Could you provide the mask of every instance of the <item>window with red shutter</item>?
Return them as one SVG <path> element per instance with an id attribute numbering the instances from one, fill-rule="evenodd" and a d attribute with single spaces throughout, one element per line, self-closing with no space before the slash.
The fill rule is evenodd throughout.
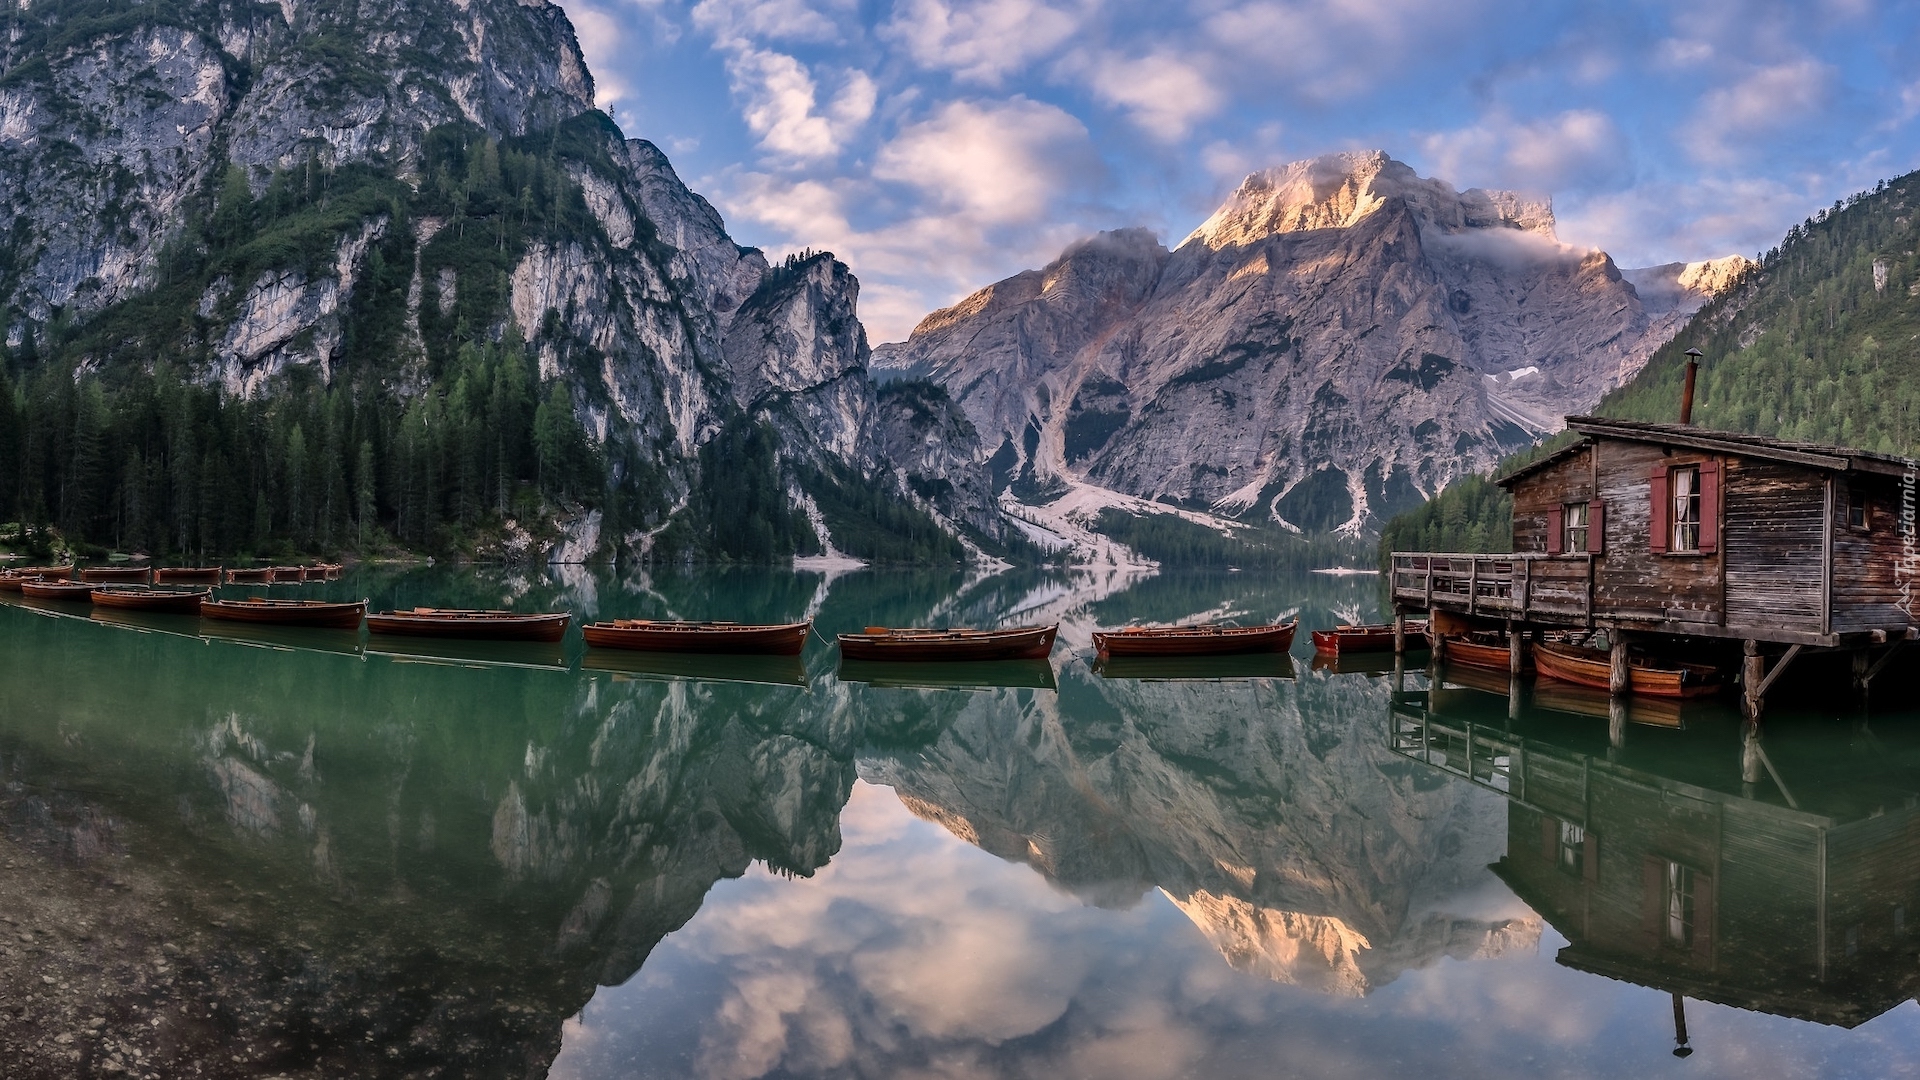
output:
<path id="1" fill-rule="evenodd" d="M 1700 495 L 1699 506 L 1700 535 L 1697 550 L 1703 553 L 1713 553 L 1717 550 L 1718 516 L 1720 493 L 1720 464 L 1716 461 L 1706 461 L 1699 466 Z"/>
<path id="2" fill-rule="evenodd" d="M 1588 504 L 1589 512 L 1588 551 L 1594 554 L 1603 554 L 1605 549 L 1605 505 L 1602 500 L 1596 499 Z"/>
<path id="3" fill-rule="evenodd" d="M 1564 549 L 1564 515 L 1561 507 L 1553 507 L 1547 511 L 1547 524 L 1546 551 L 1550 554 L 1560 554 Z"/>

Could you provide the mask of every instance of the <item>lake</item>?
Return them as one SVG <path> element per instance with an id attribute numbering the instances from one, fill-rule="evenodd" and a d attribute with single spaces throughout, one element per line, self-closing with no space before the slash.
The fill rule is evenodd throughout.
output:
<path id="1" fill-rule="evenodd" d="M 1299 618 L 1303 629 L 1378 615 L 1378 580 L 1317 575 L 1058 573 L 499 570 L 362 568 L 326 585 L 274 587 L 273 595 L 576 612 L 579 617 L 814 619 L 820 636 L 797 663 L 586 654 L 576 627 L 561 646 L 447 647 L 340 632 L 232 634 L 192 619 L 99 620 L 81 606 L 0 604 L 0 1056 L 8 1076 L 1057 1077 L 1915 1075 L 1920 1035 L 1914 910 L 1920 898 L 1920 715 L 1836 700 L 1768 716 L 1760 783 L 1743 783 L 1740 723 L 1728 703 L 1640 704 L 1610 719 L 1606 697 L 1465 670 L 1317 663 L 1303 631 L 1291 657 L 1095 669 L 1090 630 L 1131 621 Z M 1048 664 L 839 670 L 831 635 L 869 625 L 988 625 L 1059 620 L 1062 640 Z"/>

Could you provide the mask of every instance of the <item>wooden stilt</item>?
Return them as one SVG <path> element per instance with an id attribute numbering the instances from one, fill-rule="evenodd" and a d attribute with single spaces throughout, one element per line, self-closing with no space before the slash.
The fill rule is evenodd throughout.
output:
<path id="1" fill-rule="evenodd" d="M 1759 725 L 1755 722 L 1748 721 L 1742 723 L 1740 764 L 1742 781 L 1744 785 L 1758 784 L 1762 777 L 1762 764 L 1759 748 Z"/>
<path id="2" fill-rule="evenodd" d="M 1520 718 L 1523 700 L 1524 685 L 1518 675 L 1510 676 L 1509 691 L 1508 718 L 1510 723 L 1517 722 Z"/>
<path id="3" fill-rule="evenodd" d="M 1396 606 L 1393 624 L 1393 643 L 1395 656 L 1403 656 L 1406 650 L 1406 621 L 1404 612 Z"/>
<path id="4" fill-rule="evenodd" d="M 1609 681 L 1609 693 L 1617 697 L 1627 693 L 1630 686 L 1630 671 L 1627 642 L 1624 633 L 1616 629 L 1610 631 L 1611 647 Z"/>
<path id="5" fill-rule="evenodd" d="M 1851 657 L 1853 682 L 1857 694 L 1863 706 L 1867 703 L 1870 689 L 1870 652 L 1863 648 L 1854 650 Z"/>
<path id="6" fill-rule="evenodd" d="M 1624 695 L 1615 695 L 1610 698 L 1608 735 L 1610 752 L 1624 750 L 1629 712 L 1628 701 Z"/>
<path id="7" fill-rule="evenodd" d="M 1524 636 L 1520 630 L 1510 628 L 1508 634 L 1510 657 L 1510 678 L 1517 681 L 1522 674 L 1525 655 L 1525 641 Z"/>
<path id="8" fill-rule="evenodd" d="M 1741 680 L 1743 691 L 1743 712 L 1749 724 L 1759 724 L 1763 711 L 1765 685 L 1766 681 L 1765 658 L 1760 653 L 1758 640 L 1746 639 L 1743 644 L 1743 664 Z"/>

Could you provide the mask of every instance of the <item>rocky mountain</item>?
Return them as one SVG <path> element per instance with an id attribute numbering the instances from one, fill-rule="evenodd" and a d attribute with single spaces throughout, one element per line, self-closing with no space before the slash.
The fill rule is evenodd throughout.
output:
<path id="1" fill-rule="evenodd" d="M 1536 948 L 1543 924 L 1525 909 L 1487 910 L 1472 894 L 1505 846 L 1505 808 L 1499 797 L 1461 785 L 1433 787 L 1382 744 L 1376 730 L 1388 704 L 1384 682 L 1316 677 L 1295 681 L 1163 682 L 1102 678 L 1069 668 L 1057 696 L 1002 692 L 925 697 L 943 716 L 917 725 L 940 733 L 926 747 L 861 758 L 861 777 L 893 787 L 912 812 L 1005 859 L 1025 863 L 1086 903 L 1125 907 L 1153 889 L 1161 889 L 1235 968 L 1337 995 L 1361 995 L 1444 956 L 1471 959 Z"/>
<path id="2" fill-rule="evenodd" d="M 547 0 L 404 0 L 400 3 L 79 0 L 11 6 L 0 18 L 0 221 L 0 302 L 10 369 L 24 381 L 46 370 L 173 375 L 237 400 L 273 402 L 313 384 L 357 403 L 346 420 L 326 420 L 322 405 L 276 420 L 279 433 L 301 424 L 316 447 L 338 440 L 339 478 L 280 440 L 246 469 L 169 431 L 158 461 L 151 444 L 124 446 L 105 408 L 102 464 L 75 478 L 53 453 L 0 481 L 0 510 L 41 515 L 95 541 L 136 502 L 144 545 L 231 549 L 317 534 L 386 532 L 430 546 L 430 526 L 527 516 L 515 486 L 539 485 L 539 518 L 572 522 L 569 551 L 725 547 L 728 528 L 753 538 L 752 520 L 717 526 L 700 495 L 721 468 L 755 493 L 771 555 L 834 551 L 843 520 L 870 534 L 866 502 L 892 503 L 897 527 L 993 543 L 1003 535 L 972 428 L 948 400 L 923 390 L 903 402 L 872 384 L 855 277 L 828 253 L 776 265 L 732 240 L 715 208 L 683 184 L 657 146 L 624 136 L 593 104 L 593 83 L 566 15 Z M 435 446 L 441 476 L 420 479 L 400 418 L 438 394 L 453 408 L 456 376 L 484 353 L 494 373 L 524 364 L 542 391 L 506 413 L 526 426 L 477 463 L 473 448 Z M 194 488 L 312 492 L 338 486 L 339 500 L 248 506 L 265 532 L 202 534 Z M 552 400 L 580 426 L 598 466 L 565 469 L 591 480 L 556 486 L 564 429 L 534 430 L 532 402 Z M 30 442 L 76 414 L 29 391 L 27 416 L 0 416 L 0 438 Z M 66 504 L 73 487 L 127 493 L 119 506 Z M 154 471 L 209 471 L 190 483 L 147 485 Z M 772 431 L 770 455 L 749 450 L 760 429 Z M 498 409 L 473 422 L 499 428 Z"/>
<path id="3" fill-rule="evenodd" d="M 1144 230 L 1110 232 L 1076 244 L 1043 269 L 1016 274 L 924 319 L 907 341 L 876 349 L 875 368 L 933 379 L 950 391 L 994 453 L 997 481 L 1028 500 L 1086 486 L 1299 531 L 1359 534 L 1447 484 L 1558 428 L 1560 415 L 1586 407 L 1633 374 L 1726 273 L 1725 264 L 1652 268 L 1627 275 L 1606 254 L 1558 242 L 1550 202 L 1516 193 L 1454 189 L 1376 151 L 1331 155 L 1253 174 L 1214 214 L 1170 252 Z"/>

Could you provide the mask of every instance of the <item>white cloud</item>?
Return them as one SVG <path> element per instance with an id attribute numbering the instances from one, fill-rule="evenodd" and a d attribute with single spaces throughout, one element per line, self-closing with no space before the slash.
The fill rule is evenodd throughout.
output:
<path id="1" fill-rule="evenodd" d="M 892 18 L 878 29 L 882 38 L 900 45 L 921 67 L 952 71 L 961 80 L 994 86 L 1060 46 L 1080 28 L 1085 12 L 1051 6 L 1039 0 L 904 0 L 896 6 Z"/>
<path id="2" fill-rule="evenodd" d="M 589 69 L 594 75 L 595 105 L 611 113 L 615 104 L 631 96 L 631 88 L 620 76 L 621 65 L 616 62 L 621 53 L 624 35 L 618 22 L 604 11 L 576 3 L 570 7 L 568 14 Z"/>
<path id="3" fill-rule="evenodd" d="M 817 6 L 804 0 L 699 0 L 692 10 L 693 25 L 713 35 L 717 44 L 730 49 L 743 48 L 756 41 L 833 42 L 843 36 L 833 8 L 846 6 L 836 0 Z"/>
<path id="4" fill-rule="evenodd" d="M 1703 161 L 1724 162 L 1747 157 L 1757 140 L 1803 121 L 1824 109 L 1834 71 L 1829 66 L 1807 57 L 1757 69 L 1731 85 L 1717 88 L 1704 95 L 1695 114 L 1680 136 L 1690 153 Z"/>
<path id="5" fill-rule="evenodd" d="M 1218 112 L 1227 102 L 1227 97 L 1205 74 L 1201 65 L 1167 51 L 1131 58 L 1116 54 L 1078 57 L 1071 66 L 1081 71 L 1097 99 L 1126 111 L 1137 125 L 1154 137 L 1170 143 L 1183 139 L 1196 123 Z"/>
<path id="6" fill-rule="evenodd" d="M 819 108 L 816 83 L 806 66 L 790 55 L 765 50 L 743 49 L 728 59 L 728 70 L 735 93 L 744 99 L 743 117 L 761 147 L 783 157 L 806 160 L 832 157 L 840 150 L 846 139 L 872 116 L 877 96 L 875 84 L 864 72 L 850 72 L 842 89 L 823 112 Z"/>
<path id="7" fill-rule="evenodd" d="M 1547 192 L 1604 189 L 1624 181 L 1631 175 L 1629 142 L 1608 114 L 1581 108 L 1540 119 L 1520 120 L 1498 112 L 1469 127 L 1424 136 L 1419 140 L 1429 173 L 1460 186 L 1508 187 Z"/>
<path id="8" fill-rule="evenodd" d="M 875 178 L 911 185 L 943 205 L 986 225 L 1033 222 L 1043 217 L 1058 194 L 1096 168 L 1087 129 L 1077 118 L 1054 106 L 1018 97 L 999 103 L 950 102 L 925 121 L 908 126 L 878 152 L 873 171 Z"/>

